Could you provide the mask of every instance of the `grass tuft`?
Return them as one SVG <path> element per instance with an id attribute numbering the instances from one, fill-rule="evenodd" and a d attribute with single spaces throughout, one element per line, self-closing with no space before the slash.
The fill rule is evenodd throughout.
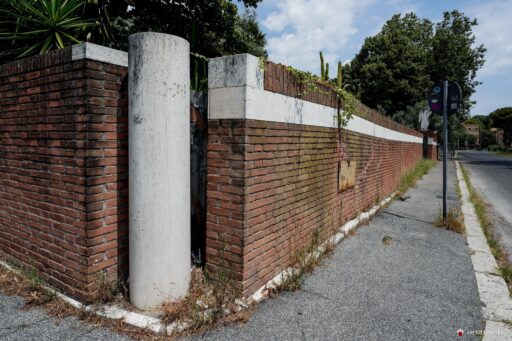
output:
<path id="1" fill-rule="evenodd" d="M 319 265 L 324 258 L 333 253 L 335 246 L 334 242 L 330 241 L 325 243 L 321 251 L 318 250 L 320 245 L 320 236 L 317 230 L 313 232 L 310 244 L 294 255 L 289 269 L 283 281 L 272 289 L 270 293 L 272 296 L 280 292 L 292 292 L 300 290 L 303 284 L 305 275 L 312 272 L 317 265 Z"/>
<path id="2" fill-rule="evenodd" d="M 237 307 L 234 302 L 238 295 L 239 291 L 232 284 L 228 277 L 222 277 L 222 274 L 213 277 L 209 275 L 207 271 L 200 268 L 194 268 L 192 272 L 192 276 L 189 294 L 177 302 L 171 302 L 163 304 L 161 308 L 162 313 L 161 316 L 163 322 L 169 324 L 176 322 L 187 322 L 192 324 L 192 328 L 197 330 L 206 328 L 212 326 L 224 316 L 228 310 L 232 313 L 237 311 Z"/>
<path id="3" fill-rule="evenodd" d="M 113 282 L 109 280 L 107 273 L 104 271 L 100 271 L 95 274 L 95 288 L 94 301 L 101 303 L 109 303 L 114 301 L 120 292 L 120 285 L 118 281 Z"/>
<path id="4" fill-rule="evenodd" d="M 240 295 L 240 289 L 232 279 L 233 275 L 224 254 L 229 248 L 228 244 L 224 241 L 224 236 L 220 236 L 223 243 L 223 249 L 218 252 L 219 262 L 215 272 L 211 273 L 206 269 L 194 268 L 192 272 L 192 277 L 188 295 L 176 302 L 172 302 L 166 303 L 161 306 L 161 317 L 163 322 L 167 324 L 184 322 L 192 327 L 185 333 L 195 333 L 207 331 L 218 325 L 223 325 L 236 322 L 246 322 L 249 318 L 249 306 L 240 300 L 237 305 L 237 299 Z"/>
<path id="5" fill-rule="evenodd" d="M 462 220 L 462 216 L 459 210 L 450 209 L 447 213 L 446 221 L 443 216 L 441 211 L 438 216 L 433 222 L 434 226 L 442 228 L 461 234 L 465 233 L 465 228 L 464 224 Z"/>
<path id="6" fill-rule="evenodd" d="M 422 159 L 413 170 L 404 175 L 401 179 L 400 182 L 397 195 L 400 195 L 406 192 L 410 188 L 415 186 L 418 180 L 422 178 L 426 174 L 428 173 L 430 169 L 434 167 L 437 163 L 437 161 L 433 160 L 426 159 Z"/>

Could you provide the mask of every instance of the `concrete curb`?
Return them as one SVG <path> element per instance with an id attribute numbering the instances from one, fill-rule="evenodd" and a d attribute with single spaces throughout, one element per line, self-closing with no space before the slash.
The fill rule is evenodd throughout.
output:
<path id="1" fill-rule="evenodd" d="M 498 275 L 498 266 L 495 259 L 492 254 L 482 229 L 479 223 L 474 207 L 470 201 L 470 195 L 460 168 L 459 162 L 456 160 L 457 176 L 462 198 L 462 209 L 466 230 L 467 242 L 473 253 L 471 257 L 477 282 L 480 299 L 483 304 L 482 311 L 483 315 L 486 320 L 486 327 L 484 333 L 484 340 L 512 340 L 512 330 L 502 321 L 512 321 L 512 301 L 506 284 L 502 277 Z"/>
<path id="2" fill-rule="evenodd" d="M 395 192 L 367 211 L 362 213 L 354 219 L 346 223 L 339 228 L 337 233 L 336 233 L 319 246 L 310 256 L 317 258 L 321 256 L 329 243 L 338 244 L 353 230 L 358 227 L 361 223 L 369 219 L 378 212 L 378 210 L 387 204 L 395 197 L 398 192 Z M 274 288 L 279 285 L 297 270 L 291 267 L 289 267 L 281 272 L 259 289 L 252 295 L 248 297 L 248 301 L 259 302 L 265 299 L 268 295 L 268 290 Z"/>

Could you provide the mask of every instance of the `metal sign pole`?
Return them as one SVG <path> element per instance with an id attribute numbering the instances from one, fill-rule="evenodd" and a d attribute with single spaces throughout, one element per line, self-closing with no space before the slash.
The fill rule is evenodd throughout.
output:
<path id="1" fill-rule="evenodd" d="M 443 88 L 443 218 L 446 222 L 447 212 L 447 165 L 448 143 L 448 113 L 447 115 L 448 107 L 448 96 L 449 82 L 445 80 Z"/>

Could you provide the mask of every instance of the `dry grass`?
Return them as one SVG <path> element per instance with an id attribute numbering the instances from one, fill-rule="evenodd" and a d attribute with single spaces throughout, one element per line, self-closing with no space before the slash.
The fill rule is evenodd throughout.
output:
<path id="1" fill-rule="evenodd" d="M 212 282 L 207 284 L 201 269 L 194 270 L 193 289 L 190 295 L 180 302 L 163 306 L 162 313 L 162 322 L 170 323 L 178 320 L 192 322 L 192 328 L 170 336 L 157 335 L 149 330 L 138 328 L 127 324 L 120 320 L 109 319 L 98 316 L 92 311 L 87 311 L 73 307 L 60 299 L 53 291 L 46 289 L 46 285 L 34 270 L 24 270 L 21 275 L 0 267 L 0 290 L 7 295 L 14 295 L 22 297 L 25 301 L 24 309 L 41 308 L 50 316 L 57 318 L 66 318 L 70 316 L 75 316 L 82 322 L 90 325 L 109 329 L 117 333 L 123 334 L 135 340 L 153 340 L 157 341 L 170 340 L 183 336 L 199 334 L 219 326 L 235 323 L 243 323 L 248 321 L 251 312 L 255 305 L 250 306 L 246 309 L 240 309 L 236 304 L 226 304 L 228 298 L 221 298 L 221 293 L 224 289 L 230 291 L 226 287 L 222 288 Z M 201 293 L 207 293 L 214 301 L 207 301 L 214 307 L 218 305 L 231 311 L 229 315 L 223 314 L 201 315 L 200 310 L 193 307 L 200 307 L 195 299 L 202 299 Z M 229 294 L 230 298 L 235 297 L 234 294 Z"/>
<path id="2" fill-rule="evenodd" d="M 107 275 L 104 271 L 100 271 L 95 274 L 95 283 L 94 298 L 94 302 L 99 303 L 111 303 L 115 301 L 117 303 L 121 303 L 121 301 L 128 301 L 127 296 L 127 289 L 118 281 L 113 282 L 109 280 Z"/>
<path id="3" fill-rule="evenodd" d="M 171 336 L 157 335 L 150 331 L 126 324 L 121 320 L 108 319 L 98 316 L 94 312 L 75 308 L 60 299 L 53 290 L 49 290 L 46 284 L 34 269 L 22 270 L 20 274 L 5 269 L 0 266 L 0 288 L 6 295 L 17 295 L 25 299 L 25 308 L 39 307 L 43 309 L 51 316 L 61 318 L 75 316 L 83 322 L 91 325 L 104 327 L 138 340 L 168 340 L 180 336 L 198 334 L 222 325 L 245 322 L 249 319 L 251 311 L 257 305 L 234 304 L 241 291 L 231 281 L 230 271 L 223 267 L 216 272 L 215 276 L 210 276 L 207 272 L 197 268 L 193 270 L 190 293 L 180 302 L 164 304 L 161 308 L 161 322 L 166 325 L 176 322 L 185 322 L 188 328 Z M 129 310 L 133 310 L 133 308 L 122 294 L 122 288 L 107 280 L 106 274 L 99 273 L 96 280 L 95 296 L 98 304 L 112 302 Z M 98 309 L 102 309 L 99 304 Z"/>
<path id="4" fill-rule="evenodd" d="M 368 226 L 370 222 L 370 219 L 362 219 L 359 223 L 358 227 L 364 226 Z M 350 231 L 349 234 L 349 236 L 351 232 L 352 234 L 352 231 L 354 231 L 354 235 L 356 233 L 355 229 L 354 229 Z"/>
<path id="5" fill-rule="evenodd" d="M 0 267 L 0 290 L 7 295 L 15 295 L 25 299 L 25 304 L 24 309 L 31 309 L 35 307 L 41 308 L 50 316 L 60 319 L 72 316 L 77 317 L 80 321 L 89 325 L 106 328 L 118 333 L 124 334 L 131 338 L 139 340 L 169 340 L 169 338 L 156 335 L 149 331 L 131 326 L 126 324 L 120 320 L 107 319 L 99 316 L 92 312 L 88 312 L 74 307 L 61 300 L 53 291 L 47 289 L 44 282 L 39 276 L 36 271 L 29 269 L 23 269 L 21 275 Z"/>
<path id="6" fill-rule="evenodd" d="M 347 234 L 346 235 L 350 237 L 354 236 L 358 233 L 357 232 L 355 228 L 350 230 L 349 230 Z M 364 223 L 361 225 L 368 225 L 368 223 Z"/>
<path id="7" fill-rule="evenodd" d="M 161 316 L 162 322 L 166 324 L 177 323 L 183 323 L 188 326 L 185 331 L 177 333 L 174 336 L 192 335 L 199 334 L 219 326 L 234 323 L 242 323 L 248 321 L 251 311 L 255 306 L 250 306 L 238 299 L 241 293 L 239 286 L 232 279 L 232 272 L 223 254 L 228 250 L 229 245 L 223 241 L 224 246 L 219 252 L 219 264 L 214 273 L 211 273 L 205 269 L 194 268 L 192 272 L 191 284 L 188 295 L 178 302 L 172 302 L 161 305 Z"/>
<path id="8" fill-rule="evenodd" d="M 180 321 L 188 323 L 193 330 L 198 330 L 202 331 L 213 328 L 217 324 L 224 324 L 228 321 L 237 322 L 244 322 L 248 320 L 249 316 L 248 310 L 244 310 L 241 306 L 235 303 L 240 291 L 232 282 L 229 277 L 225 276 L 221 272 L 214 278 L 208 276 L 208 273 L 199 268 L 195 268 L 192 273 L 192 279 L 189 293 L 186 297 L 179 301 L 162 305 L 161 309 L 162 313 L 161 317 L 163 322 L 167 324 Z"/>
<path id="9" fill-rule="evenodd" d="M 24 269 L 21 275 L 15 274 L 0 267 L 0 289 L 7 295 L 15 295 L 23 297 L 25 299 L 26 303 L 25 307 L 28 309 L 33 307 L 47 304 L 56 299 L 56 294 L 44 287 L 44 281 L 41 279 L 36 271 L 32 269 Z"/>
<path id="10" fill-rule="evenodd" d="M 491 220 L 489 217 L 487 210 L 487 206 L 481 195 L 474 189 L 470 181 L 468 171 L 460 164 L 462 173 L 470 194 L 470 200 L 473 205 L 477 216 L 491 251 L 497 262 L 499 272 L 506 282 L 510 292 L 512 293 L 512 264 L 509 262 L 508 255 L 497 238 L 495 237 Z"/>
<path id="11" fill-rule="evenodd" d="M 447 213 L 446 219 L 443 218 L 442 212 L 441 211 L 432 224 L 435 226 L 461 234 L 465 233 L 465 228 L 460 211 L 453 209 L 449 209 Z"/>
<path id="12" fill-rule="evenodd" d="M 335 249 L 336 245 L 334 242 L 335 241 L 330 241 L 324 244 L 325 248 L 323 253 L 323 257 L 327 257 L 333 254 L 333 253 Z"/>

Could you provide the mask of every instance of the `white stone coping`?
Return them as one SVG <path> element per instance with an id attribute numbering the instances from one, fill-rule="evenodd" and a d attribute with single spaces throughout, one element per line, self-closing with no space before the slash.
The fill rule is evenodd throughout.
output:
<path id="1" fill-rule="evenodd" d="M 319 104 L 265 90 L 263 85 L 264 73 L 260 67 L 258 58 L 248 54 L 236 55 L 210 59 L 208 80 L 209 90 L 208 115 L 209 119 L 246 119 L 334 128 L 338 128 L 337 117 L 337 109 Z M 354 115 L 345 128 L 347 130 L 383 139 L 405 142 L 418 143 L 423 143 L 423 137 L 411 135 L 384 127 L 360 117 Z"/>
<path id="2" fill-rule="evenodd" d="M 128 53 L 123 51 L 118 50 L 95 44 L 87 42 L 72 46 L 72 60 L 74 61 L 84 59 L 88 59 L 120 66 L 128 67 Z"/>

